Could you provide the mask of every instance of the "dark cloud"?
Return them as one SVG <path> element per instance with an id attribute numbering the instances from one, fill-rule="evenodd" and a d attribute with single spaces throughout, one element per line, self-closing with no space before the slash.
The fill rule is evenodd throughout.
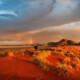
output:
<path id="1" fill-rule="evenodd" d="M 45 27 L 54 26 L 52 27 L 59 26 L 60 25 L 69 23 L 74 22 L 80 21 L 80 7 L 79 9 L 80 5 L 79 7 L 80 1 L 80 0 L 66 0 L 68 1 L 64 0 L 56 0 L 56 3 L 55 1 L 53 5 L 55 5 L 53 6 L 55 7 L 51 6 L 49 11 L 47 13 L 49 14 L 44 13 L 46 12 L 43 13 L 47 15 L 37 15 L 39 16 L 35 17 L 31 20 L 26 22 L 26 21 L 21 22 L 18 24 L 17 25 L 16 31 L 17 30 L 21 30 L 25 31 L 28 30 L 26 31 L 31 30 L 39 29 L 44 27 L 45 29 Z M 21 27 L 23 26 L 23 27 L 22 29 Z M 21 28 L 21 29 L 18 28 L 20 27 Z M 44 10 L 45 11 L 47 8 Z M 36 12 L 37 14 L 37 11 Z"/>
<path id="2" fill-rule="evenodd" d="M 67 38 L 67 37 L 72 39 L 76 39 L 79 40 L 78 36 L 79 32 L 79 30 L 77 33 L 77 30 L 73 30 L 73 28 L 70 29 L 71 25 L 69 25 L 69 27 L 67 29 L 62 27 L 62 25 L 67 24 L 74 22 L 76 25 L 72 24 L 76 27 L 77 23 L 78 25 L 79 26 L 80 24 L 78 24 L 77 21 L 80 21 L 80 0 L 30 0 L 32 1 L 26 0 L 26 3 L 30 5 L 27 9 L 26 7 L 21 11 L 19 8 L 19 11 L 10 11 L 11 17 L 10 17 L 8 18 L 12 18 L 13 15 L 14 17 L 16 13 L 17 14 L 16 18 L 15 16 L 13 20 L 9 20 L 9 22 L 8 24 L 5 20 L 1 20 L 0 23 L 0 37 L 1 35 L 0 39 L 5 40 L 9 40 L 7 39 L 14 40 L 31 40 L 31 39 L 35 42 L 46 42 L 51 40 L 52 41 L 54 40 L 55 41 L 62 38 Z M 49 27 L 53 27 L 53 28 L 52 31 L 50 29 L 49 31 L 47 30 L 51 28 Z M 58 27 L 57 29 L 57 31 L 54 27 Z M 21 12 L 23 12 L 21 13 L 19 14 L 20 11 Z M 24 14 L 22 15 L 21 15 L 22 13 Z M 43 41 L 42 39 L 43 36 Z M 4 14 L 6 14 L 5 12 Z M 19 15 L 18 17 L 18 13 Z M 21 17 L 19 17 L 20 15 Z M 4 15 L 3 16 L 4 18 Z M 34 34 L 31 34 L 32 33 Z"/>

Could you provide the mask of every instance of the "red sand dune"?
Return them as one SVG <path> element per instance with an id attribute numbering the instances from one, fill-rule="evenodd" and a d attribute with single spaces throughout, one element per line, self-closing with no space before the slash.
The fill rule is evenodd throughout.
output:
<path id="1" fill-rule="evenodd" d="M 8 57 L 0 58 L 0 80 L 52 80 L 54 79 L 50 79 L 50 76 L 52 75 L 46 74 L 46 72 L 41 70 L 42 69 L 38 69 L 40 68 L 38 67 L 32 63 L 26 61 L 25 57 L 21 57 L 20 55 L 17 55 L 17 57 Z M 28 57 L 27 59 L 29 59 Z"/>
<path id="2" fill-rule="evenodd" d="M 76 77 L 78 76 L 76 75 L 80 73 L 74 72 L 73 74 L 69 75 L 68 79 L 67 76 L 64 74 L 60 76 L 56 75 L 56 71 L 54 70 L 44 70 L 40 69 L 37 65 L 34 64 L 30 61 L 34 58 L 33 57 L 25 56 L 23 56 L 19 54 L 16 54 L 13 56 L 8 57 L 10 56 L 7 57 L 4 57 L 0 58 L 0 80 L 78 80 Z M 58 57 L 56 57 L 50 56 L 46 58 L 54 65 L 56 64 L 57 60 L 56 58 Z"/>

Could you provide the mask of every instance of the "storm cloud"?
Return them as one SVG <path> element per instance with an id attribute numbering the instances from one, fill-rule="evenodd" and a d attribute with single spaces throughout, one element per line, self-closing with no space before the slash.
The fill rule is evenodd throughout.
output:
<path id="1" fill-rule="evenodd" d="M 42 42 L 53 41 L 53 39 L 54 38 L 54 41 L 62 38 L 66 38 L 67 37 L 71 39 L 75 39 L 73 35 L 75 35 L 77 41 L 78 40 L 79 42 L 79 38 L 77 37 L 76 37 L 79 33 L 80 28 L 78 31 L 73 27 L 76 27 L 76 25 L 79 29 L 80 23 L 80 0 L 15 0 L 17 1 L 9 0 L 0 0 L 0 40 L 29 40 L 33 40 L 34 42 Z M 42 41 L 41 41 L 41 37 L 45 37 L 47 39 L 45 39 Z M 62 26 L 67 25 L 68 25 L 67 28 Z M 53 38 L 52 37 L 52 36 L 55 36 Z M 25 38 L 26 36 L 27 38 L 27 39 Z M 39 34 L 39 38 L 38 36 Z M 71 32 L 72 31 L 74 32 Z M 47 35 L 49 36 L 46 36 Z"/>

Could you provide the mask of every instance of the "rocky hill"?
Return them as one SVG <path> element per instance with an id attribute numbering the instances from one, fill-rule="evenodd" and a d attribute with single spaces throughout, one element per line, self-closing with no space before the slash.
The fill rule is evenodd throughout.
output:
<path id="1" fill-rule="evenodd" d="M 50 46 L 59 46 L 72 45 L 79 45 L 80 43 L 76 42 L 72 40 L 63 39 L 58 42 L 48 42 L 47 44 Z"/>

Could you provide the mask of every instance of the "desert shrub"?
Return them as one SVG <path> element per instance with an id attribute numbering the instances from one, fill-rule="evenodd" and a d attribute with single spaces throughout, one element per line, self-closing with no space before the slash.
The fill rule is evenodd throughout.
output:
<path id="1" fill-rule="evenodd" d="M 58 60 L 60 63 L 64 63 L 64 59 L 63 58 L 59 58 Z"/>
<path id="2" fill-rule="evenodd" d="M 8 56 L 13 56 L 14 54 L 14 52 L 10 51 L 8 52 Z"/>
<path id="3" fill-rule="evenodd" d="M 3 52 L 5 53 L 0 53 L 0 57 L 7 57 L 8 56 L 8 52 Z"/>
<path id="4" fill-rule="evenodd" d="M 33 51 L 25 50 L 23 53 L 24 55 L 29 56 L 33 56 L 34 54 L 34 52 Z"/>
<path id="5" fill-rule="evenodd" d="M 63 67 L 57 68 L 57 74 L 58 76 L 62 76 L 62 75 L 66 77 L 68 80 L 68 78 L 70 75 L 69 70 L 68 72 L 68 67 L 64 65 L 61 66 Z"/>
<path id="6" fill-rule="evenodd" d="M 33 59 L 33 61 L 32 62 L 38 66 L 40 68 L 44 70 L 48 70 L 48 68 L 47 64 L 43 62 L 38 59 Z"/>
<path id="7" fill-rule="evenodd" d="M 56 66 L 46 65 L 48 66 L 50 70 L 56 70 L 57 69 Z"/>
<path id="8" fill-rule="evenodd" d="M 61 52 L 63 50 L 58 50 L 56 51 Z"/>
<path id="9" fill-rule="evenodd" d="M 75 61 L 72 61 L 74 62 L 70 65 L 76 70 L 79 70 L 80 68 L 80 62 L 79 57 L 78 59 L 76 56 Z"/>
<path id="10" fill-rule="evenodd" d="M 56 66 L 57 70 L 57 75 L 61 75 L 66 73 L 68 70 L 68 66 L 65 64 L 58 63 Z"/>
<path id="11" fill-rule="evenodd" d="M 32 63 L 36 64 L 37 65 L 41 64 L 39 63 L 41 62 L 37 59 L 35 57 L 32 61 Z"/>
<path id="12" fill-rule="evenodd" d="M 76 54 L 72 53 L 71 52 L 70 57 L 75 57 L 75 55 Z"/>
<path id="13" fill-rule="evenodd" d="M 80 59 L 77 57 L 75 57 L 75 61 L 76 63 L 80 63 Z"/>
<path id="14" fill-rule="evenodd" d="M 73 53 L 68 52 L 68 53 L 63 54 L 68 57 L 75 57 L 75 54 Z"/>
<path id="15" fill-rule="evenodd" d="M 67 53 L 64 54 L 65 56 L 69 56 L 69 54 Z"/>
<path id="16" fill-rule="evenodd" d="M 80 59 L 80 54 L 75 55 Z"/>
<path id="17" fill-rule="evenodd" d="M 80 69 L 80 63 L 76 64 L 71 64 L 72 68 L 77 71 L 79 71 Z"/>
<path id="18" fill-rule="evenodd" d="M 46 69 L 47 70 L 48 68 L 47 64 L 50 64 L 46 57 L 49 57 L 47 56 L 51 55 L 51 51 L 43 51 L 39 53 L 38 52 L 38 56 L 37 54 L 33 60 L 33 62 L 37 64 L 38 66 L 44 70 Z"/>
<path id="19" fill-rule="evenodd" d="M 75 64 L 71 64 L 72 67 L 75 68 L 78 66 Z"/>
<path id="20" fill-rule="evenodd" d="M 68 63 L 72 60 L 68 57 L 65 57 L 64 60 L 65 63 Z"/>

